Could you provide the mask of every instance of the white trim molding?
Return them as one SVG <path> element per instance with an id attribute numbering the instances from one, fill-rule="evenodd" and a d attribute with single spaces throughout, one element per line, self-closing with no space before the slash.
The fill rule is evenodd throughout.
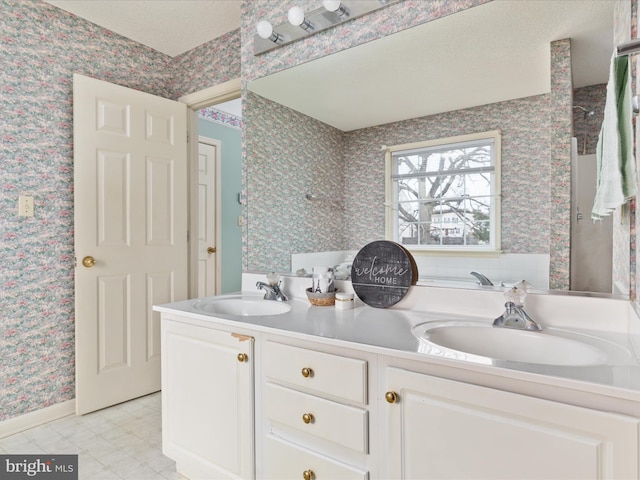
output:
<path id="1" fill-rule="evenodd" d="M 236 78 L 221 84 L 213 86 L 197 92 L 180 97 L 179 101 L 186 104 L 190 109 L 195 110 L 210 106 L 214 103 L 221 103 L 227 101 L 236 99 L 241 96 L 241 78 Z"/>
<path id="2" fill-rule="evenodd" d="M 66 401 L 16 417 L 0 422 L 0 439 L 16 434 L 31 428 L 36 427 L 67 416 L 71 415 L 75 413 L 75 399 Z"/>

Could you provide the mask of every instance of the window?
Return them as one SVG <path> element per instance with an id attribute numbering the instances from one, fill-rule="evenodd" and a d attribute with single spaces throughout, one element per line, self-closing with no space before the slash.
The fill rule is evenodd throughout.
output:
<path id="1" fill-rule="evenodd" d="M 500 131 L 482 133 L 387 148 L 387 218 L 387 237 L 413 250 L 466 251 L 496 251 L 500 249 Z"/>

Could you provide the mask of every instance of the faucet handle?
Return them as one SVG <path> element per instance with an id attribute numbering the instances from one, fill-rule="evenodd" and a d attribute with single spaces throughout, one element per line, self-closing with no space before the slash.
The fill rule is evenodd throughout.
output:
<path id="1" fill-rule="evenodd" d="M 280 284 L 280 280 L 279 275 L 275 272 L 270 272 L 267 276 L 267 283 L 271 286 L 279 285 Z"/>
<path id="2" fill-rule="evenodd" d="M 523 306 L 527 295 L 526 291 L 521 289 L 516 286 L 513 286 L 506 291 L 504 295 L 505 299 L 507 303 L 511 302 L 517 306 Z"/>

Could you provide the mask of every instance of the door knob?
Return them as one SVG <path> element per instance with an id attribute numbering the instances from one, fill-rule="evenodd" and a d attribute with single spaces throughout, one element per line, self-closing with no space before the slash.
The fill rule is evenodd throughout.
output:
<path id="1" fill-rule="evenodd" d="M 211 254 L 216 253 L 216 247 L 208 247 L 207 250 L 208 254 Z"/>
<path id="2" fill-rule="evenodd" d="M 398 400 L 398 396 L 396 392 L 390 391 L 385 393 L 385 398 L 388 403 L 396 403 Z"/>
<path id="3" fill-rule="evenodd" d="M 309 424 L 315 421 L 313 414 L 309 413 L 306 413 L 302 415 L 303 422 L 306 424 Z"/>
<path id="4" fill-rule="evenodd" d="M 303 473 L 303 479 L 306 480 L 314 480 L 315 478 L 315 474 L 312 469 L 311 471 L 309 468 L 309 470 L 305 470 Z"/>
<path id="5" fill-rule="evenodd" d="M 94 257 L 90 256 L 85 256 L 82 260 L 82 265 L 87 268 L 89 268 L 93 267 L 96 263 Z"/>

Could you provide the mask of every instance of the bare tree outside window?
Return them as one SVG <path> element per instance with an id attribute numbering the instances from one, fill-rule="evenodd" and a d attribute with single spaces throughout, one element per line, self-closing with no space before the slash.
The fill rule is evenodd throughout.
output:
<path id="1" fill-rule="evenodd" d="M 404 245 L 428 248 L 443 248 L 484 249 L 495 247 L 496 209 L 496 161 L 494 137 L 478 140 L 395 151 L 392 155 L 393 204 L 396 213 L 394 231 L 395 240 Z"/>

